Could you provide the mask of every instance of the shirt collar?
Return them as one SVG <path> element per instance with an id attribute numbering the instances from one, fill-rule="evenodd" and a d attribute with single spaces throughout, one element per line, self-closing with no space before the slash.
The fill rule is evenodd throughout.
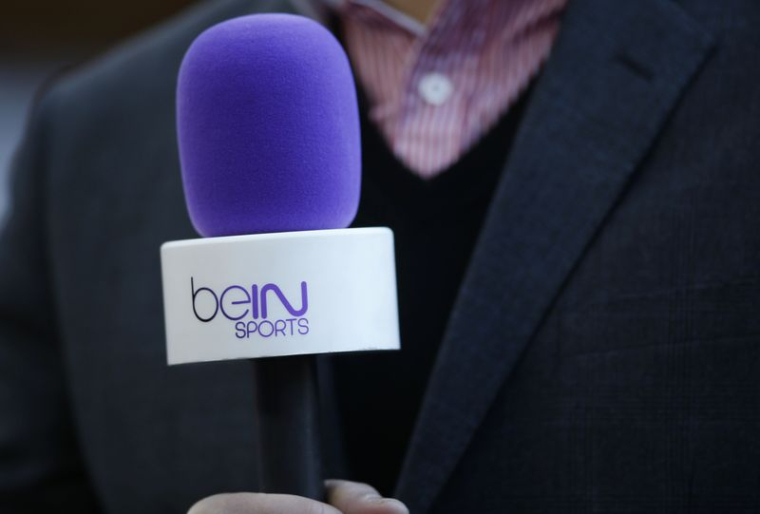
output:
<path id="1" fill-rule="evenodd" d="M 426 34 L 427 28 L 423 23 L 409 16 L 381 0 L 308 0 L 316 8 L 327 9 L 333 11 L 338 11 L 350 4 L 360 5 L 372 9 L 387 18 L 395 24 L 407 30 L 416 36 L 422 36 Z"/>

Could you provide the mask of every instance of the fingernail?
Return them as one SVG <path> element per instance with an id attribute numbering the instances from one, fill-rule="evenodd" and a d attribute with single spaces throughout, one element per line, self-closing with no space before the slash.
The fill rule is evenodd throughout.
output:
<path id="1" fill-rule="evenodd" d="M 377 497 L 375 498 L 369 498 L 369 501 L 376 504 L 381 505 L 388 508 L 388 514 L 409 514 L 408 508 L 400 501 L 396 499 L 390 498 Z"/>

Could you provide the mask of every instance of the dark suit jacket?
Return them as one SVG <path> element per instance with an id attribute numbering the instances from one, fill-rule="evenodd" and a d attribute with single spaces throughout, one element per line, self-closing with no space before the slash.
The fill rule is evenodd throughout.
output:
<path id="1" fill-rule="evenodd" d="M 760 38 L 760 4 L 754 0 L 636 0 L 570 0 L 556 47 L 533 93 L 452 314 L 396 492 L 416 513 L 619 512 L 760 512 Z M 215 0 L 164 26 L 146 33 L 56 84 L 41 100 L 17 160 L 13 213 L 0 244 L 0 500 L 3 513 L 55 504 L 60 512 L 181 513 L 202 496 L 224 491 L 256 490 L 257 477 L 250 369 L 244 362 L 166 367 L 158 248 L 164 241 L 195 237 L 184 208 L 174 128 L 174 89 L 179 60 L 195 35 L 217 21 L 249 12 L 294 10 L 286 1 Z"/>

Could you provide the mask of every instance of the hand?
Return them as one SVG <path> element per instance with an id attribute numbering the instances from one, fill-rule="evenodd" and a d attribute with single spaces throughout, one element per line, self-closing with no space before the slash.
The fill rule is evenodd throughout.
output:
<path id="1" fill-rule="evenodd" d="M 326 480 L 325 485 L 328 504 L 293 495 L 254 493 L 241 493 L 221 494 L 208 497 L 195 504 L 187 514 L 408 514 L 408 509 L 398 500 L 381 497 L 377 491 L 367 484 L 338 480 Z"/>

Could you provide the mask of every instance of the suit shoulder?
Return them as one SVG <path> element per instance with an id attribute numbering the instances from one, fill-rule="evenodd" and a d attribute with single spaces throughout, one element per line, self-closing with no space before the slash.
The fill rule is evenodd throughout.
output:
<path id="1" fill-rule="evenodd" d="M 102 117 L 116 112 L 120 114 L 150 112 L 158 105 L 174 102 L 174 91 L 177 73 L 184 54 L 193 39 L 205 29 L 223 20 L 243 15 L 267 12 L 292 11 L 289 1 L 281 0 L 250 2 L 243 0 L 213 0 L 197 5 L 162 23 L 125 41 L 98 57 L 80 66 L 56 80 L 42 96 L 43 102 L 52 116 L 66 120 L 67 127 L 80 122 L 86 122 L 89 117 L 102 121 Z"/>
<path id="2" fill-rule="evenodd" d="M 760 20 L 760 3 L 756 0 L 673 0 L 679 5 L 693 18 L 700 24 L 718 36 L 727 33 L 737 33 L 747 36 L 757 36 L 758 32 L 756 28 Z M 760 41 L 757 37 L 753 41 Z"/>

